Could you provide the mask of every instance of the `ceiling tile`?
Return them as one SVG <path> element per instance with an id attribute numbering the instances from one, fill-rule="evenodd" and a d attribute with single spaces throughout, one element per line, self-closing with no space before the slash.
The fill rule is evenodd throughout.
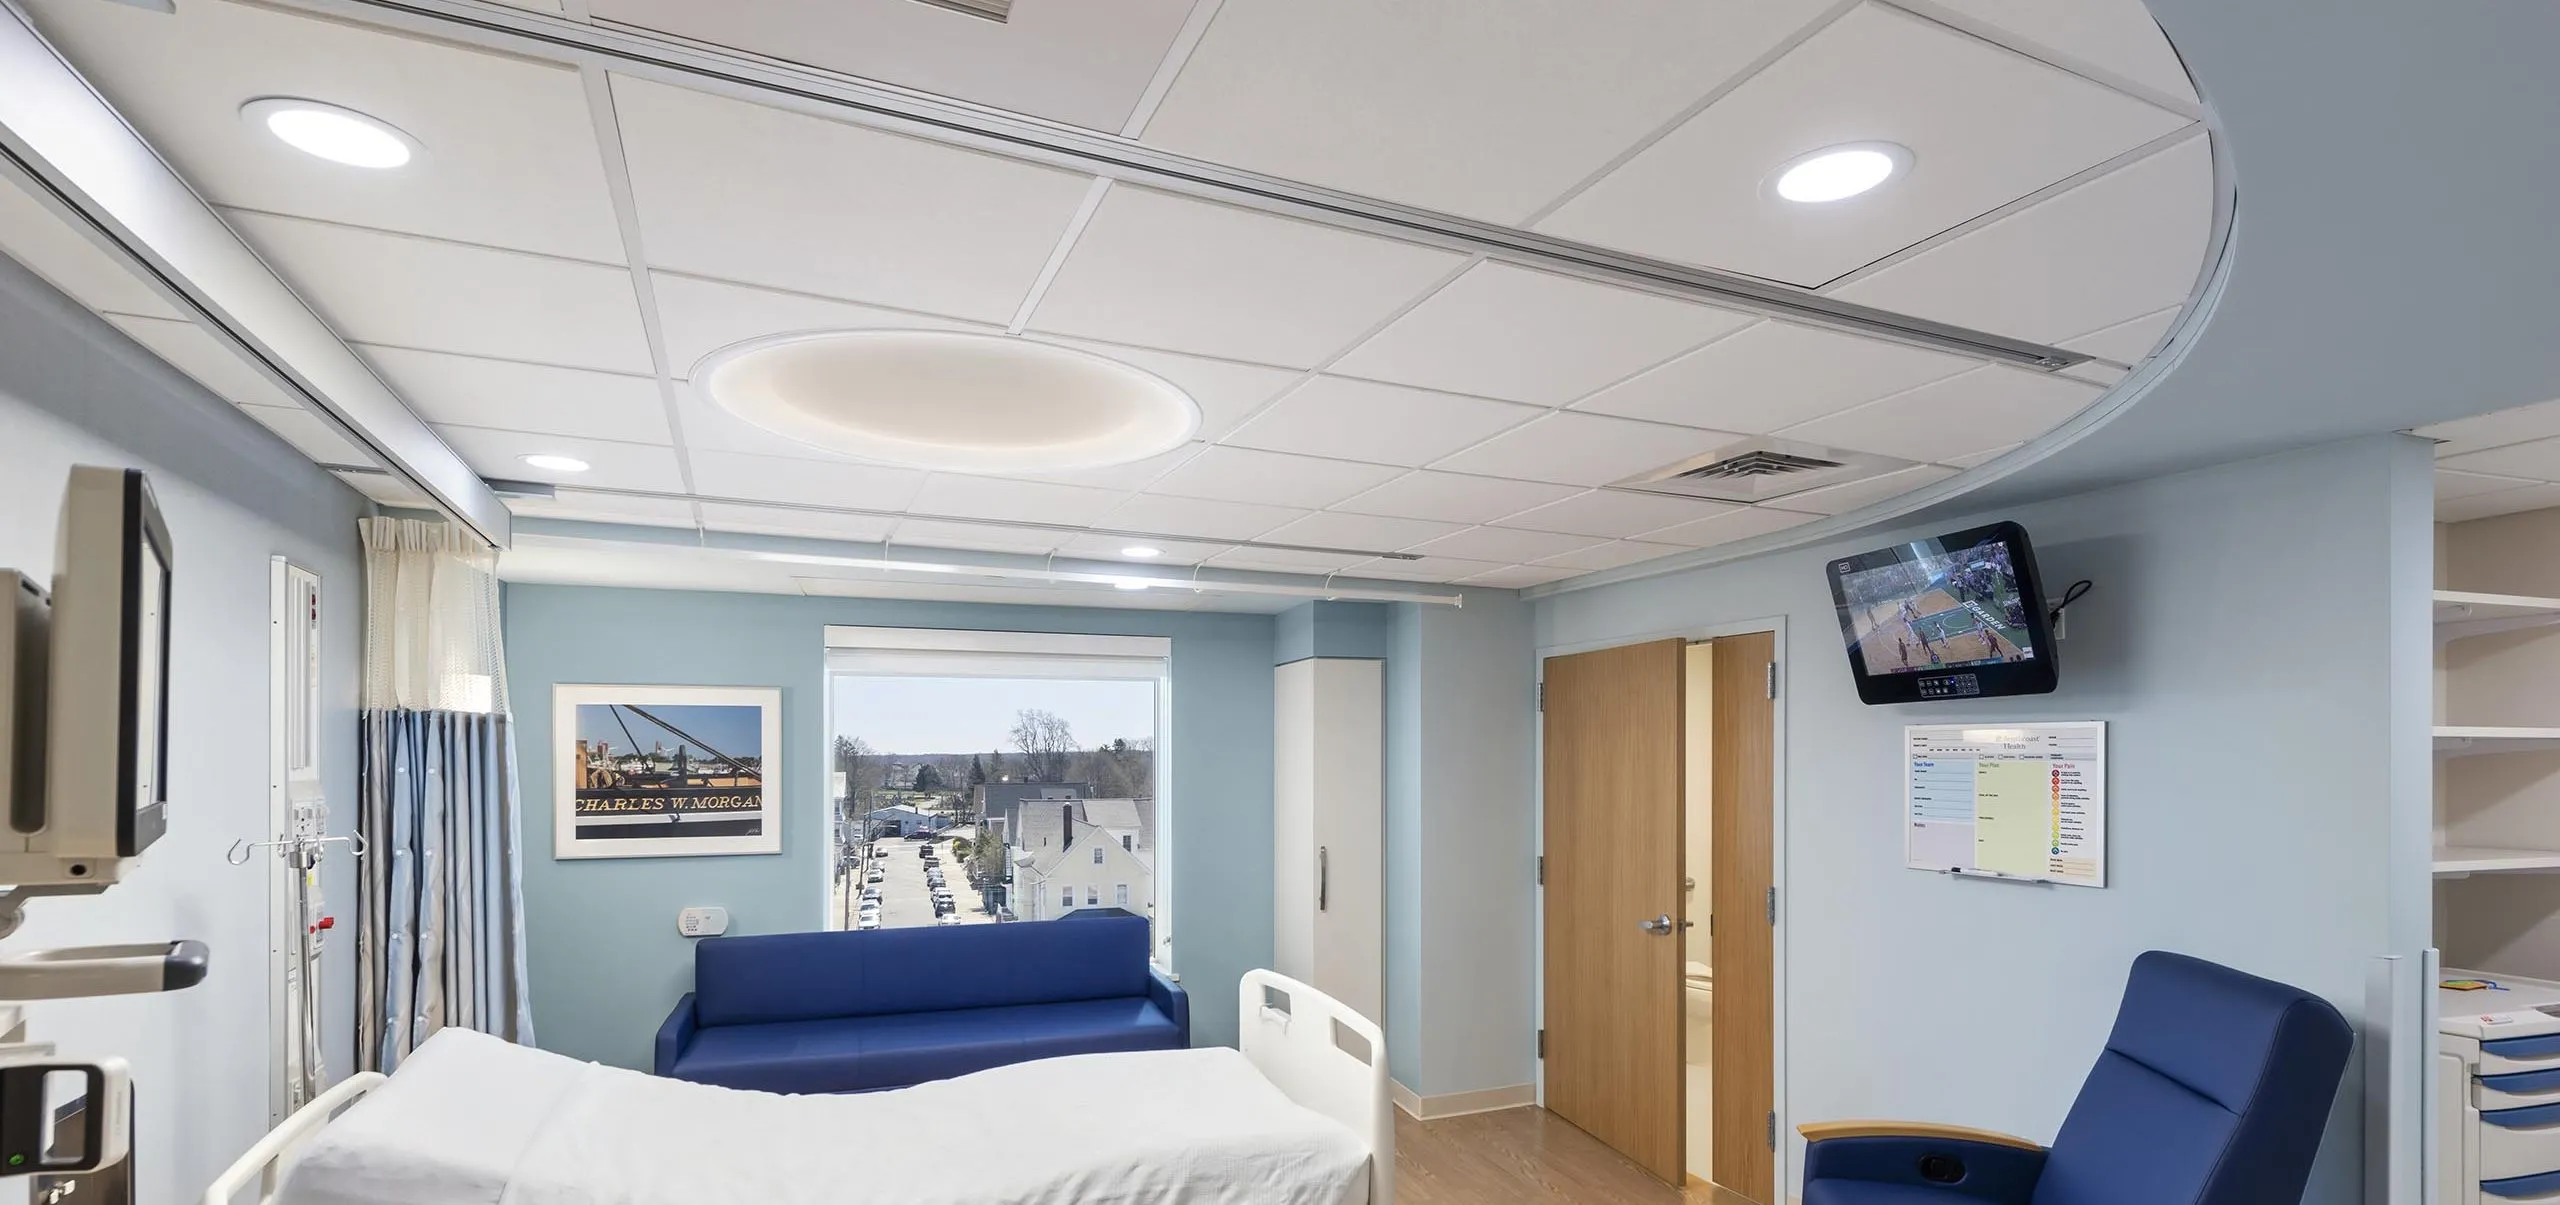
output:
<path id="1" fill-rule="evenodd" d="M 1119 492 L 1079 486 L 938 472 L 932 473 L 906 509 L 919 514 L 957 517 L 1065 524 L 1089 524 L 1111 509 L 1123 496 Z"/>
<path id="2" fill-rule="evenodd" d="M 2021 445 L 2016 443 L 1959 456 L 1945 458 L 1938 462 L 1960 469 L 1969 469 L 1991 461 Z"/>
<path id="3" fill-rule="evenodd" d="M 1981 361 L 1903 345 L 1769 320 L 1576 403 L 1573 409 L 1760 435 L 1969 370 Z"/>
<path id="4" fill-rule="evenodd" d="M 1584 571 L 1560 566 L 1542 566 L 1528 565 L 1502 567 L 1461 579 L 1457 584 L 1505 589 L 1523 589 L 1580 575 Z"/>
<path id="5" fill-rule="evenodd" d="M 690 528 L 694 525 L 693 504 L 684 498 L 638 497 L 561 489 L 554 498 L 507 498 L 504 503 L 516 517 Z"/>
<path id="6" fill-rule="evenodd" d="M 66 294 L 94 310 L 184 321 L 181 312 L 109 254 L 58 218 L 10 180 L 0 179 L 0 249 Z"/>
<path id="7" fill-rule="evenodd" d="M 1316 509 L 1326 507 L 1398 475 L 1395 469 L 1384 466 L 1219 446 L 1206 450 L 1150 487 L 1150 493 Z"/>
<path id="8" fill-rule="evenodd" d="M 1309 516 L 1270 531 L 1258 538 L 1262 541 L 1380 552 L 1402 551 L 1407 547 L 1463 530 L 1463 525 L 1432 521 L 1329 512 Z"/>
<path id="9" fill-rule="evenodd" d="M 1725 503 L 1603 488 L 1502 519 L 1500 526 L 1608 538 L 1625 538 L 1734 509 Z"/>
<path id="10" fill-rule="evenodd" d="M 1460 558 L 1501 563 L 1525 563 L 1589 548 L 1604 542 L 1590 537 L 1492 527 L 1476 527 L 1418 545 L 1408 550 L 1430 556 Z"/>
<path id="11" fill-rule="evenodd" d="M 1928 485 L 1956 474 L 1957 470 L 1935 465 L 1918 465 L 1880 476 L 1804 492 L 1780 499 L 1786 507 L 1828 515 L 1839 515 Z M 1659 538 L 1662 533 L 1653 533 L 1649 538 Z"/>
<path id="12" fill-rule="evenodd" d="M 1054 482 L 1067 485 L 1090 486 L 1123 494 L 1143 488 L 1203 451 L 1209 445 L 1195 441 L 1159 455 L 1128 463 L 1086 469 L 1034 470 L 1003 475 L 1025 480 Z"/>
<path id="13" fill-rule="evenodd" d="M 1085 197 L 1090 178 L 977 152 L 616 75 L 614 93 L 646 253 L 652 266 L 969 319 L 1003 322 L 1019 307 Z"/>
<path id="14" fill-rule="evenodd" d="M 683 483 L 674 452 L 665 446 L 470 427 L 437 425 L 434 430 L 482 476 L 566 485 L 682 493 Z M 568 474 L 527 465 L 519 458 L 533 454 L 565 455 L 588 462 L 590 470 Z"/>
<path id="15" fill-rule="evenodd" d="M 2029 340 L 2049 342 L 2076 337 L 2185 303 L 2204 270 L 2215 205 L 2209 140 L 2202 134 L 1831 291 L 1844 300 Z"/>
<path id="16" fill-rule="evenodd" d="M 1319 376 L 1289 393 L 1224 440 L 1237 446 L 1412 466 L 1435 460 L 1543 413 L 1537 408 L 1343 377 Z"/>
<path id="17" fill-rule="evenodd" d="M 705 42 L 1112 133 L 1121 131 L 1192 9 L 1191 0 L 1115 0 L 1108 4 L 1019 3 L 1001 23 L 904 0 L 834 0 L 820 5 L 798 0 L 590 0 L 589 11 L 599 19 L 660 30 Z"/>
<path id="18" fill-rule="evenodd" d="M 620 264 L 625 254 L 582 84 L 574 67 L 475 50 L 251 4 L 180 4 L 174 13 L 72 0 L 45 0 L 35 6 L 43 32 L 199 192 L 218 205 L 288 214 L 472 243 Z M 293 149 L 241 115 L 244 102 L 270 96 L 308 97 L 363 112 L 412 136 L 423 152 L 401 168 L 376 171 L 335 164 Z"/>
<path id="19" fill-rule="evenodd" d="M 943 522 L 924 519 L 909 518 L 900 520 L 888 539 L 892 545 L 914 548 L 934 548 L 973 551 L 1042 554 L 1053 550 L 1064 537 L 1062 533 L 1037 529 Z"/>
<path id="20" fill-rule="evenodd" d="M 2095 83 L 1898 10 L 1870 3 L 1848 13 L 1605 177 L 1534 227 L 1541 232 L 1812 287 L 2041 189 L 2178 128 L 2186 119 Z M 1779 167 L 1802 155 L 1842 143 L 1896 142 L 1913 152 L 1913 163 L 1902 176 L 1863 196 L 1821 205 L 1796 204 L 1777 198 L 1769 178 Z"/>
<path id="21" fill-rule="evenodd" d="M 1368 561 L 1352 566 L 1346 576 L 1389 580 L 1447 583 L 1505 568 L 1503 562 L 1439 556 L 1426 556 L 1412 561 L 1382 559 Z"/>
<path id="22" fill-rule="evenodd" d="M 2500 515 L 2560 507 L 2560 484 L 2534 484 L 2515 489 L 2467 496 L 2437 503 L 2435 517 L 2438 522 L 2460 522 Z"/>
<path id="23" fill-rule="evenodd" d="M 1750 506 L 1644 534 L 1644 541 L 1693 547 L 1705 547 L 1732 542 L 1798 526 L 1822 517 L 1816 514 L 1791 512 L 1766 506 Z"/>
<path id="24" fill-rule="evenodd" d="M 1338 361 L 1332 369 L 1343 374 L 1530 403 L 1558 406 L 1751 322 L 1736 312 L 1488 261 L 1475 266 Z"/>
<path id="25" fill-rule="evenodd" d="M 1336 573 L 1375 559 L 1363 553 L 1326 553 L 1244 547 L 1218 555 L 1206 563 L 1214 568 L 1286 573 Z"/>
<path id="26" fill-rule="evenodd" d="M 1562 567 L 1585 572 L 1612 569 L 1689 551 L 1680 545 L 1620 540 L 1543 559 L 1539 565 L 1546 567 Z"/>
<path id="27" fill-rule="evenodd" d="M 2540 481 L 2560 481 L 2560 437 L 2507 445 L 2484 451 L 2442 457 L 2437 462 L 2440 469 L 2528 478 Z"/>
<path id="28" fill-rule="evenodd" d="M 2021 39 L 2180 100 L 2195 102 L 2198 96 L 2174 48 L 2143 5 L 2129 2 L 2054 3 L 2049 0 L 1941 0 L 1948 8 L 1998 27 Z"/>
<path id="29" fill-rule="evenodd" d="M 705 496 L 747 501 L 772 501 L 879 511 L 904 510 L 927 476 L 921 471 L 864 465 L 838 461 L 808 460 L 728 452 L 694 451 L 689 454 L 697 492 Z"/>
<path id="30" fill-rule="evenodd" d="M 224 216 L 342 336 L 353 341 L 629 373 L 653 373 L 628 268 L 600 266 L 396 234 L 233 211 Z"/>
<path id="31" fill-rule="evenodd" d="M 660 271 L 650 273 L 671 375 L 685 380 L 708 355 L 732 345 L 780 335 L 822 331 L 885 329 L 959 330 L 993 334 L 1002 327 L 978 323 Z"/>
<path id="32" fill-rule="evenodd" d="M 687 450 L 698 453 L 706 451 L 733 452 L 793 459 L 851 463 L 853 458 L 800 442 L 787 436 L 768 431 L 703 398 L 689 383 L 678 382 L 675 390 L 677 417 Z"/>
<path id="33" fill-rule="evenodd" d="M 108 320 L 157 355 L 216 394 L 239 405 L 303 409 L 302 401 L 253 367 L 193 321 L 110 315 Z"/>
<path id="34" fill-rule="evenodd" d="M 1202 422 L 1196 438 L 1216 442 L 1234 430 L 1236 426 L 1304 375 L 1301 370 L 1032 333 L 1028 337 L 1089 352 L 1155 374 L 1188 394 L 1202 410 Z"/>
<path id="35" fill-rule="evenodd" d="M 2075 380 L 2103 387 L 2110 387 L 2120 382 L 2129 375 L 2129 370 L 2093 360 L 2065 368 L 2054 374 L 2062 379 Z"/>
<path id="36" fill-rule="evenodd" d="M 1582 492 L 1573 486 L 1427 471 L 1412 472 L 1337 504 L 1336 509 L 1348 512 L 1434 520 L 1470 525 L 1490 522 Z"/>
<path id="37" fill-rule="evenodd" d="M 1068 538 L 1056 549 L 1060 556 L 1082 558 L 1140 566 L 1195 565 L 1228 550 L 1232 545 L 1218 542 L 1193 542 L 1157 539 L 1138 540 L 1130 537 L 1103 535 L 1081 535 Z M 1122 550 L 1134 544 L 1156 548 L 1161 555 L 1155 558 L 1138 559 L 1122 556 Z"/>
<path id="38" fill-rule="evenodd" d="M 2438 457 L 2452 456 L 2517 443 L 2560 436 L 2560 399 L 2416 428 L 2412 434 L 2442 442 L 2434 449 Z"/>
<path id="39" fill-rule="evenodd" d="M 2148 357 L 2175 324 L 2183 309 L 2172 306 L 2061 342 L 2057 346 L 2129 365 L 2137 365 Z"/>
<path id="40" fill-rule="evenodd" d="M 1727 432 L 1699 430 L 1575 412 L 1549 414 L 1433 465 L 1440 470 L 1586 486 L 1604 485 L 1717 448 L 1741 437 Z"/>
<path id="41" fill-rule="evenodd" d="M 347 437 L 336 426 L 301 407 L 284 408 L 248 405 L 242 411 L 280 436 L 316 463 L 335 465 L 372 465 L 378 462 L 373 455 Z"/>
<path id="42" fill-rule="evenodd" d="M 671 445 L 665 406 L 654 378 L 580 370 L 387 347 L 359 346 L 358 350 L 416 413 L 430 422 Z"/>
<path id="43" fill-rule="evenodd" d="M 1532 0 L 1227 0 L 1146 130 L 1146 142 L 1178 152 L 1287 178 L 1503 224 L 1516 224 L 1744 68 L 1827 7 L 1827 0 L 1759 0 L 1749 3 L 1648 0 L 1600 5 L 1563 5 Z"/>
<path id="44" fill-rule="evenodd" d="M 2439 469 L 2434 475 L 2434 496 L 2438 502 L 2517 488 L 2537 483 L 2532 479 Z"/>
<path id="45" fill-rule="evenodd" d="M 1123 185 L 1112 188 L 1047 291 L 1030 324 L 1041 331 L 1291 367 L 1311 367 L 1332 356 L 1465 262 L 1458 254 Z"/>
<path id="46" fill-rule="evenodd" d="M 706 502 L 699 504 L 705 527 L 712 530 L 868 542 L 883 541 L 900 520 L 884 516 L 847 514 L 776 507 L 758 507 Z"/>
<path id="47" fill-rule="evenodd" d="M 1781 430 L 1783 438 L 1919 461 L 1943 461 L 2033 439 L 2073 416 L 2104 392 L 2100 387 L 2047 374 L 1999 366 L 1988 366 L 1847 411 Z"/>
<path id="48" fill-rule="evenodd" d="M 1137 495 L 1124 501 L 1092 526 L 1110 530 L 1206 540 L 1248 540 L 1305 515 L 1308 511 L 1290 507 L 1195 499 L 1150 493 Z"/>

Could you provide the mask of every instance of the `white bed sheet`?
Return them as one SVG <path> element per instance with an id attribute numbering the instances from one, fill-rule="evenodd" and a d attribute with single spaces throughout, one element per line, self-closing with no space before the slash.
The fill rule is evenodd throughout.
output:
<path id="1" fill-rule="evenodd" d="M 319 1134 L 296 1163 L 281 1193 L 284 1205 L 844 1205 L 1049 1205 L 1177 1202 L 1365 1205 L 1369 1192 L 1368 1151 L 1348 1130 L 1290 1101 L 1237 1052 L 1223 1048 L 1077 1056 L 1017 1065 L 891 1092 L 852 1096 L 785 1096 L 719 1088 L 582 1063 L 466 1031 L 445 1030 L 418 1049 L 396 1075 Z"/>

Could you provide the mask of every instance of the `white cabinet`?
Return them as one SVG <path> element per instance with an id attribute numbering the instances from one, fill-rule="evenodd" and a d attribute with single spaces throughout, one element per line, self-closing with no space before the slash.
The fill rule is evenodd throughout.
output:
<path id="1" fill-rule="evenodd" d="M 1314 986 L 1374 1021 L 1383 1021 L 1384 663 L 1366 659 L 1310 658 L 1275 667 L 1276 749 L 1275 801 L 1276 971 Z"/>

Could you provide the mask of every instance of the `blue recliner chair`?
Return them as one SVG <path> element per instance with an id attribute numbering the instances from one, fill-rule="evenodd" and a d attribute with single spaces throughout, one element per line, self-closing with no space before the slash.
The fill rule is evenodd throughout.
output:
<path id="1" fill-rule="evenodd" d="M 1885 1122 L 1837 1122 L 1800 1127 L 1809 1140 L 1802 1205 L 2292 1205 L 2299 1201 L 2347 1062 L 2353 1032 L 2333 1005 L 2299 989 L 2186 956 L 2154 951 L 2136 959 L 2113 1031 L 2050 1150 L 2023 1139 L 1957 1127 Z"/>

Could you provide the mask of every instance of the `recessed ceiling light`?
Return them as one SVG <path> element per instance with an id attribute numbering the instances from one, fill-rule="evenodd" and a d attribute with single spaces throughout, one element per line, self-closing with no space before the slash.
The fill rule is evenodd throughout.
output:
<path id="1" fill-rule="evenodd" d="M 416 141 L 403 132 L 369 115 L 323 102 L 287 97 L 266 97 L 249 101 L 242 109 L 243 118 L 299 150 L 339 164 L 377 170 L 399 167 L 409 162 L 419 150 Z"/>
<path id="2" fill-rule="evenodd" d="M 531 454 L 520 457 L 521 462 L 533 468 L 556 472 L 575 473 L 588 471 L 591 467 L 588 462 L 570 456 L 551 454 Z"/>
<path id="3" fill-rule="evenodd" d="M 934 470 L 989 473 L 1069 470 L 1126 464 L 1174 450 L 1193 437 L 1201 410 L 1186 393 L 1158 376 L 1099 355 L 1017 337 L 930 330 L 861 330 L 792 335 L 742 344 L 716 353 L 692 370 L 690 378 L 712 403 L 769 431 L 805 444 L 879 463 Z"/>
<path id="4" fill-rule="evenodd" d="M 1908 168 L 1913 158 L 1907 147 L 1885 142 L 1864 142 L 1823 148 L 1783 165 L 1774 176 L 1774 190 L 1783 200 L 1814 205 L 1838 201 L 1869 192 Z"/>
<path id="5" fill-rule="evenodd" d="M 1140 545 L 1131 545 L 1120 550 L 1120 554 L 1125 558 L 1138 559 L 1152 559 L 1162 556 L 1162 550 L 1156 547 Z"/>

